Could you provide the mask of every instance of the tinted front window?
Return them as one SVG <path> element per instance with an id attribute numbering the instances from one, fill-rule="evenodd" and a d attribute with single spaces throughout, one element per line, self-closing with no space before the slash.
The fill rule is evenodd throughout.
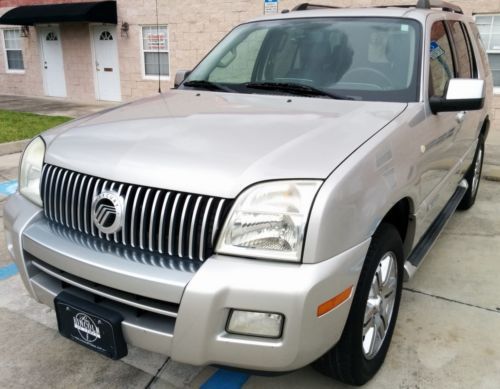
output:
<path id="1" fill-rule="evenodd" d="M 244 86 L 248 83 L 291 83 L 311 86 L 328 92 L 350 96 L 356 99 L 386 101 L 414 101 L 418 99 L 418 71 L 420 40 L 420 25 L 415 21 L 403 19 L 373 18 L 306 18 L 302 19 L 268 21 L 245 24 L 232 31 L 198 66 L 189 76 L 188 81 L 210 81 L 242 93 L 275 93 L 271 91 L 257 91 Z"/>
<path id="2" fill-rule="evenodd" d="M 443 96 L 446 85 L 449 80 L 454 77 L 455 74 L 451 49 L 445 26 L 443 22 L 437 22 L 432 25 L 431 36 L 430 59 L 430 69 L 429 92 L 429 96 Z"/>

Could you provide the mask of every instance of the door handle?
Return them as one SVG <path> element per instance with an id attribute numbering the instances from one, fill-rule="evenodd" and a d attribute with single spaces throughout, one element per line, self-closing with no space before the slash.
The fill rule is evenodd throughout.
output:
<path id="1" fill-rule="evenodd" d="M 457 113 L 456 117 L 456 121 L 459 123 L 462 123 L 464 120 L 466 116 L 467 111 L 462 111 L 458 113 Z"/>

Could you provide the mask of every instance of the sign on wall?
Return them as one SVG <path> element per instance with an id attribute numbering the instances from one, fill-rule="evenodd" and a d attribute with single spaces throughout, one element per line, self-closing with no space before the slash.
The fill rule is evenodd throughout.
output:
<path id="1" fill-rule="evenodd" d="M 144 44 L 144 50 L 152 51 L 157 50 L 168 50 L 167 43 L 167 39 L 166 32 L 162 32 L 160 29 L 159 33 L 151 31 L 145 35 Z"/>
<path id="2" fill-rule="evenodd" d="M 278 0 L 264 0 L 264 13 L 265 15 L 270 14 L 274 14 L 278 13 Z"/>

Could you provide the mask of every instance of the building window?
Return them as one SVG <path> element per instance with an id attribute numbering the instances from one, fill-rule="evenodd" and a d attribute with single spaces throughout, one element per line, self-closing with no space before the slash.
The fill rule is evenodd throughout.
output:
<path id="1" fill-rule="evenodd" d="M 142 31 L 143 68 L 145 78 L 161 76 L 165 78 L 169 76 L 169 62 L 168 35 L 167 26 L 158 26 L 143 26 Z"/>
<path id="2" fill-rule="evenodd" d="M 22 42 L 20 34 L 21 30 L 22 29 L 17 28 L 13 29 L 4 29 L 3 32 L 5 52 L 6 63 L 6 67 L 7 71 L 20 72 L 24 71 L 24 66 L 22 48 Z"/>
<path id="3" fill-rule="evenodd" d="M 108 31 L 103 31 L 100 35 L 100 36 L 99 40 L 110 41 L 114 40 L 112 34 Z"/>
<path id="4" fill-rule="evenodd" d="M 485 47 L 488 57 L 493 77 L 495 87 L 500 87 L 500 13 L 495 15 L 476 15 L 475 20 Z"/>

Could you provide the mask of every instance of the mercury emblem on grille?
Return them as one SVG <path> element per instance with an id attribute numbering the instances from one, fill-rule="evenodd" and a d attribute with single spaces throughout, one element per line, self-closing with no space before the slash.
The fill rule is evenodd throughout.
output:
<path id="1" fill-rule="evenodd" d="M 123 209 L 124 200 L 118 193 L 111 191 L 105 191 L 94 197 L 92 204 L 92 219 L 95 226 L 103 233 L 110 234 L 118 232 L 122 227 L 124 214 Z"/>

